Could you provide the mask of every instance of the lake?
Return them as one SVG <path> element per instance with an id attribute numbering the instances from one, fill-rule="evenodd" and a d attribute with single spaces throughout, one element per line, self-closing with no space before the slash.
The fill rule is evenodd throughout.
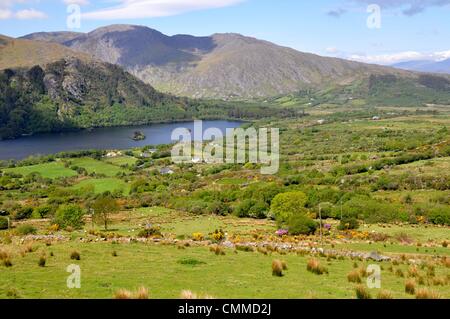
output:
<path id="1" fill-rule="evenodd" d="M 180 127 L 190 129 L 194 133 L 194 121 L 186 122 L 162 124 L 151 124 L 143 126 L 134 126 L 102 128 L 69 132 L 58 133 L 38 134 L 33 136 L 23 137 L 13 140 L 0 141 L 0 160 L 17 159 L 23 159 L 32 155 L 46 155 L 66 151 L 74 151 L 94 149 L 106 150 L 115 149 L 121 150 L 150 145 L 167 144 L 172 143 L 171 136 L 173 130 Z M 225 134 L 226 129 L 239 127 L 243 123 L 236 121 L 221 121 L 202 121 L 203 131 L 209 128 L 218 128 Z M 144 133 L 147 138 L 142 141 L 134 141 L 132 138 L 135 131 L 140 131 Z"/>

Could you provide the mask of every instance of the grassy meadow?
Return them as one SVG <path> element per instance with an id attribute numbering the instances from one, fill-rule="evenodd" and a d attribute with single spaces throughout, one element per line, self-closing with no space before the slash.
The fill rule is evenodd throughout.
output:
<path id="1" fill-rule="evenodd" d="M 14 162 L 3 162 L 0 171 L 0 298 L 113 298 L 120 289 L 133 291 L 141 287 L 147 287 L 151 298 L 180 298 L 182 290 L 188 290 L 202 297 L 229 298 L 362 298 L 366 292 L 373 298 L 450 298 L 450 112 L 447 107 L 433 106 L 420 111 L 405 107 L 374 108 L 363 107 L 357 100 L 347 105 L 322 104 L 307 109 L 308 115 L 289 119 L 266 118 L 251 123 L 256 127 L 279 127 L 281 134 L 281 160 L 279 172 L 274 175 L 261 175 L 259 164 L 173 164 L 170 158 L 170 145 L 161 146 L 150 156 L 140 157 L 149 148 L 129 150 L 112 157 L 101 151 L 66 153 Z M 70 289 L 65 285 L 69 274 L 65 269 L 72 264 L 79 265 L 81 270 L 81 289 Z M 368 265 L 378 265 L 381 270 L 381 288 L 367 288 Z M 274 102 L 293 109 L 302 108 L 303 99 L 284 97 Z M 172 174 L 164 174 L 163 168 L 172 170 Z M 369 256 L 382 256 L 379 261 Z"/>

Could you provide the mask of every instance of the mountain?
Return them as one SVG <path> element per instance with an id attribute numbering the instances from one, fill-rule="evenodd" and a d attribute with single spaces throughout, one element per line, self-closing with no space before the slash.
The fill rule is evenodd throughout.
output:
<path id="1" fill-rule="evenodd" d="M 265 41 L 236 34 L 216 34 L 205 37 L 198 37 L 187 35 L 167 36 L 158 31 L 143 26 L 121 25 L 114 25 L 100 28 L 89 33 L 80 35 L 62 43 L 77 51 L 89 54 L 100 60 L 120 65 L 147 83 L 153 85 L 156 89 L 174 94 L 199 98 L 219 98 L 223 99 L 236 98 L 253 98 L 280 95 L 311 88 L 317 89 L 337 85 L 344 85 L 363 80 L 368 81 L 370 75 L 390 74 L 406 77 L 415 77 L 412 73 L 387 67 L 365 64 L 341 59 L 325 57 L 301 52 Z M 45 37 L 47 41 L 51 41 L 52 35 L 50 34 Z M 56 33 L 55 42 L 61 37 Z M 25 37 L 35 37 L 33 34 Z"/>
<path id="2" fill-rule="evenodd" d="M 450 74 L 450 58 L 445 60 L 436 62 L 437 61 L 420 60 L 403 62 L 392 65 L 393 67 L 406 70 L 415 71 L 425 72 L 440 73 L 445 73 Z"/>
<path id="3" fill-rule="evenodd" d="M 47 64 L 63 58 L 73 57 L 87 61 L 92 60 L 90 55 L 72 50 L 65 46 L 55 43 L 51 43 L 39 41 L 35 41 L 26 39 L 15 39 L 0 35 L 0 69 L 12 68 L 29 67 L 37 65 L 43 66 Z"/>
<path id="4" fill-rule="evenodd" d="M 71 40 L 82 35 L 82 33 L 65 31 L 60 31 L 62 32 L 39 32 L 35 33 L 22 37 L 22 39 L 41 41 L 48 42 L 53 42 L 61 44 L 63 43 Z"/>

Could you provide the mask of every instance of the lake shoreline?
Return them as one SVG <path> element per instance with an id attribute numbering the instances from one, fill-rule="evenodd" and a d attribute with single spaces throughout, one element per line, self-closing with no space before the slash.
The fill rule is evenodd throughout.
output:
<path id="1" fill-rule="evenodd" d="M 123 150 L 150 145 L 172 144 L 171 135 L 173 130 L 181 126 L 192 130 L 194 126 L 194 120 L 182 120 L 159 123 L 153 123 L 141 125 L 119 126 L 92 128 L 85 128 L 74 130 L 64 130 L 63 132 L 47 133 L 40 133 L 15 139 L 5 140 L 0 141 L 0 160 L 6 161 L 13 160 L 22 160 L 32 156 L 45 156 L 65 152 L 73 152 L 91 150 Z M 227 120 L 202 120 L 204 129 L 215 127 L 220 128 L 224 133 L 226 128 L 236 128 L 242 126 L 247 121 Z M 131 138 L 136 130 L 141 130 L 147 139 L 140 141 L 135 141 Z"/>

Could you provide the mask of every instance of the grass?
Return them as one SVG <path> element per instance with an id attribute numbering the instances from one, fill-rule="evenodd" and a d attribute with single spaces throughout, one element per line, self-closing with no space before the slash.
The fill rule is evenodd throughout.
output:
<path id="1" fill-rule="evenodd" d="M 88 189 L 92 189 L 94 193 L 98 194 L 103 193 L 107 191 L 114 192 L 118 191 L 125 195 L 128 195 L 130 191 L 130 185 L 120 179 L 116 178 L 102 178 L 98 179 L 90 178 L 91 179 L 86 179 L 71 187 L 76 190 Z"/>
<path id="2" fill-rule="evenodd" d="M 86 169 L 89 174 L 93 173 L 103 175 L 110 177 L 117 175 L 118 173 L 127 172 L 128 170 L 119 167 L 100 160 L 96 160 L 92 158 L 78 158 L 71 160 L 71 166 L 76 166 L 81 167 Z"/>
<path id="3" fill-rule="evenodd" d="M 109 163 L 113 165 L 120 166 L 126 165 L 130 165 L 130 166 L 135 164 L 137 160 L 135 157 L 127 156 L 121 156 L 117 157 L 105 159 L 105 162 Z"/>
<path id="4" fill-rule="evenodd" d="M 307 298 L 313 290 L 317 298 L 354 298 L 354 287 L 347 282 L 346 274 L 352 269 L 352 260 L 332 262 L 329 266 L 329 275 L 324 279 L 307 271 L 306 266 L 309 258 L 290 254 L 282 256 L 290 268 L 283 277 L 274 277 L 268 270 L 274 257 L 256 253 L 229 253 L 219 258 L 210 253 L 206 247 L 191 247 L 181 250 L 171 246 L 159 246 L 139 244 L 122 244 L 98 243 L 86 244 L 75 242 L 53 244 L 54 257 L 48 259 L 46 268 L 36 267 L 36 254 L 49 248 L 42 244 L 37 251 L 22 257 L 13 257 L 14 265 L 9 268 L 3 268 L 0 278 L 0 297 L 6 297 L 5 292 L 15 287 L 24 298 L 111 298 L 118 289 L 126 289 L 131 291 L 140 286 L 148 287 L 152 294 L 152 298 L 178 298 L 181 291 L 187 289 L 219 298 Z M 390 290 L 395 298 L 406 298 L 403 282 L 385 270 L 382 274 L 384 289 Z M 81 267 L 82 272 L 81 289 L 67 289 L 66 284 L 67 275 L 66 268 L 70 263 L 75 263 Z M 76 261 L 68 259 L 67 251 L 77 249 L 83 256 L 82 260 Z M 449 286 L 434 288 L 446 297 L 450 295 Z M 111 257 L 111 249 L 117 250 L 118 257 Z M 191 267 L 192 260 L 205 262 Z M 320 263 L 326 263 L 325 259 L 319 259 Z M 282 285 L 283 289 L 273 289 Z M 180 260 L 190 261 L 181 263 Z"/>
<path id="5" fill-rule="evenodd" d="M 77 173 L 69 168 L 66 168 L 62 162 L 51 162 L 42 164 L 27 166 L 12 168 L 5 169 L 4 171 L 8 173 L 20 174 L 24 176 L 28 175 L 32 173 L 39 173 L 42 177 L 51 179 L 67 177 L 72 177 L 77 175 Z"/>

